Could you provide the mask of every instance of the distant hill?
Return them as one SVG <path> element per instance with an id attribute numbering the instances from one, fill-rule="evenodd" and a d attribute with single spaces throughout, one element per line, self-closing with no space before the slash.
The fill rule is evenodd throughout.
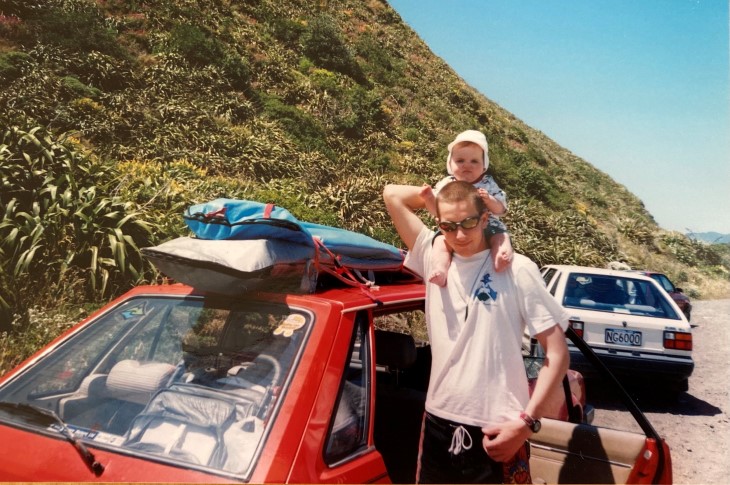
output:
<path id="1" fill-rule="evenodd" d="M 686 234 L 689 238 L 715 244 L 726 244 L 730 243 L 730 234 L 723 234 L 716 232 L 705 232 L 699 233 L 687 232 Z"/>

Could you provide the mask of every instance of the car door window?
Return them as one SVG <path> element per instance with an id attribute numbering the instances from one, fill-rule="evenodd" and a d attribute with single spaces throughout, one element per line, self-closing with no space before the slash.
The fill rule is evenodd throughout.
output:
<path id="1" fill-rule="evenodd" d="M 659 275 L 652 275 L 652 278 L 656 280 L 664 289 L 666 291 L 670 293 L 674 291 L 675 291 L 673 284 L 670 281 L 665 275 L 663 275 L 657 274 Z"/>
<path id="2" fill-rule="evenodd" d="M 551 295 L 555 296 L 556 290 L 562 276 L 561 274 L 558 274 L 550 283 L 548 286 L 548 289 L 551 294 Z"/>
<path id="3" fill-rule="evenodd" d="M 553 277 L 556 272 L 555 268 L 550 268 L 543 271 L 543 278 L 546 285 L 548 285 L 550 281 Z"/>
<path id="4" fill-rule="evenodd" d="M 357 317 L 347 359 L 329 431 L 324 455 L 326 463 L 332 465 L 353 455 L 367 446 L 367 441 L 370 377 L 370 348 L 368 338 L 368 319 L 366 313 L 361 313 Z"/>

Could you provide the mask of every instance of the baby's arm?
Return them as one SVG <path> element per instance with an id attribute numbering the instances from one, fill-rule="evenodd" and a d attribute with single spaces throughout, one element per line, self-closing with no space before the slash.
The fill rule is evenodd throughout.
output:
<path id="1" fill-rule="evenodd" d="M 506 213 L 506 207 L 504 203 L 496 197 L 492 196 L 483 188 L 478 189 L 480 196 L 484 202 L 487 208 L 490 213 L 496 216 L 500 216 Z"/>

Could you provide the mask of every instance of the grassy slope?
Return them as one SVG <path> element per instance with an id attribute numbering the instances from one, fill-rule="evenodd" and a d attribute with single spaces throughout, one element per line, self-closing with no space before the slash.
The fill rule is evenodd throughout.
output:
<path id="1" fill-rule="evenodd" d="M 177 1 L 5 0 L 0 21 L 0 70 L 5 88 L 0 95 L 0 126 L 44 127 L 56 135 L 73 133 L 83 155 L 110 163 L 118 174 L 112 192 L 140 205 L 155 229 L 151 243 L 185 231 L 178 216 L 184 205 L 221 196 L 253 198 L 278 203 L 304 219 L 346 227 L 397 243 L 379 196 L 385 182 L 421 184 L 442 177 L 447 144 L 459 130 L 477 128 L 488 134 L 494 176 L 511 197 L 510 213 L 506 218 L 518 249 L 541 263 L 560 262 L 602 265 L 611 260 L 623 260 L 634 266 L 662 269 L 695 293 L 713 296 L 727 292 L 727 283 L 709 276 L 728 273 L 704 271 L 685 237 L 661 230 L 639 200 L 624 187 L 469 87 L 410 30 L 387 3 L 377 0 L 282 0 L 235 2 L 223 0 Z"/>

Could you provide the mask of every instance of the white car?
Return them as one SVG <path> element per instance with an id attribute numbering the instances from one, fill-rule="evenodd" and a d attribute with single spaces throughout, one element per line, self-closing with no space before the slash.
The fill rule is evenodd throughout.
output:
<path id="1" fill-rule="evenodd" d="M 547 265 L 540 270 L 549 291 L 568 312 L 571 326 L 620 380 L 656 385 L 665 390 L 676 393 L 688 390 L 688 379 L 693 370 L 691 326 L 678 306 L 652 278 L 636 273 L 589 267 L 561 265 Z M 592 375 L 591 368 L 580 353 L 569 341 L 571 352 L 571 367 L 587 376 Z"/>

